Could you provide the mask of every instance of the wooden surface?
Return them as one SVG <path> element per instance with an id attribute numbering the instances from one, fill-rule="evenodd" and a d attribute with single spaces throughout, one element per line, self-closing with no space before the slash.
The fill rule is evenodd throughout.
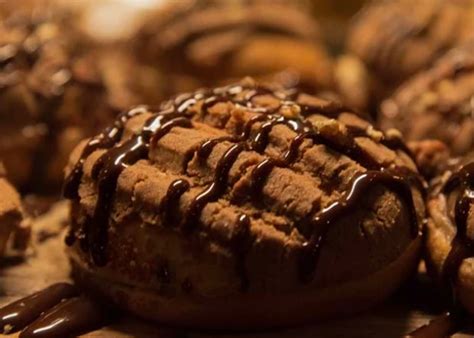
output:
<path id="1" fill-rule="evenodd" d="M 437 313 L 441 312 L 443 307 L 437 300 L 439 296 L 437 291 L 431 287 L 427 278 L 420 276 L 415 278 L 405 287 L 384 304 L 368 313 L 362 314 L 358 316 L 305 327 L 267 332 L 256 332 L 244 334 L 197 332 L 185 332 L 175 329 L 161 327 L 136 319 L 121 319 L 118 324 L 87 334 L 86 337 L 140 337 L 171 338 L 175 337 L 204 338 L 281 338 L 312 337 L 325 338 L 348 337 L 364 338 L 377 337 L 402 337 L 407 333 L 426 323 Z M 60 236 L 55 236 L 38 243 L 26 259 L 11 257 L 5 258 L 0 261 L 0 305 L 10 302 L 55 282 L 68 280 L 68 268 L 67 261 L 63 253 L 63 245 Z M 35 233 L 46 228 L 50 231 L 58 231 L 57 225 L 61 223 L 66 214 L 63 207 L 58 209 L 35 221 Z M 474 328 L 469 328 L 466 332 L 458 334 L 452 337 L 474 337 Z M 11 335 L 7 337 L 15 337 L 18 335 Z"/>

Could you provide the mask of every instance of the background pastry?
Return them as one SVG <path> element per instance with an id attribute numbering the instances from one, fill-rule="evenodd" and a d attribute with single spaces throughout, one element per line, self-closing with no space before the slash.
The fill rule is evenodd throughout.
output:
<path id="1" fill-rule="evenodd" d="M 453 155 L 465 154 L 474 149 L 474 41 L 450 51 L 428 70 L 421 72 L 405 83 L 388 99 L 381 104 L 380 125 L 382 129 L 395 128 L 401 131 L 408 141 L 419 141 L 429 139 L 437 139 L 447 144 Z"/>
<path id="2" fill-rule="evenodd" d="M 175 100 L 164 103 L 159 111 L 141 106 L 123 115 L 102 134 L 82 143 L 73 153 L 67 171 L 65 195 L 72 200 L 71 229 L 66 240 L 76 280 L 137 315 L 162 322 L 198 327 L 235 329 L 282 326 L 364 309 L 385 298 L 416 266 L 420 241 L 419 232 L 424 209 L 417 171 L 400 140 L 376 131 L 369 122 L 338 104 L 297 92 L 258 86 L 250 80 L 241 84 L 180 95 Z"/>
<path id="3" fill-rule="evenodd" d="M 332 63 L 322 43 L 318 25 L 310 16 L 310 8 L 301 2 L 256 0 L 248 1 L 210 1 L 186 1 L 172 2 L 151 14 L 135 38 L 137 45 L 136 51 L 145 61 L 158 67 L 166 72 L 168 87 L 172 94 L 201 87 L 240 79 L 245 76 L 250 76 L 277 81 L 289 86 L 298 85 L 313 92 L 330 86 L 332 82 Z"/>
<path id="4" fill-rule="evenodd" d="M 474 254 L 473 250 L 474 216 L 474 152 L 452 164 L 451 168 L 438 178 L 433 185 L 433 190 L 428 202 L 429 219 L 427 229 L 427 262 L 432 274 L 439 283 L 453 288 L 455 299 L 467 309 L 470 313 L 474 315 Z"/>
<path id="5" fill-rule="evenodd" d="M 13 186 L 8 181 L 5 176 L 6 174 L 4 167 L 0 162 L 0 235 L 0 257 L 2 257 L 6 254 L 8 249 L 14 249 L 24 251 L 27 247 L 30 237 L 30 230 L 29 223 L 25 218 L 20 196 Z"/>
<path id="6" fill-rule="evenodd" d="M 356 58 L 361 64 L 354 62 L 357 67 L 362 65 L 369 76 L 368 93 L 361 100 L 366 100 L 366 106 L 374 105 L 386 96 L 403 81 L 415 73 L 429 66 L 449 49 L 474 38 L 474 0 L 423 0 L 419 1 L 401 0 L 394 1 L 374 1 L 368 4 L 356 17 L 347 37 L 347 50 L 349 55 Z"/>
<path id="7" fill-rule="evenodd" d="M 311 6 L 314 16 L 321 26 L 323 38 L 333 51 L 340 52 L 342 48 L 343 50 L 345 37 L 347 35 L 351 20 L 354 15 L 367 1 L 365 0 L 340 0 L 336 1 L 316 0 L 307 0 L 306 2 Z"/>
<path id="8" fill-rule="evenodd" d="M 139 102 L 148 102 L 150 91 L 153 91 L 153 97 L 159 96 L 159 78 L 153 70 L 138 65 L 131 56 L 118 50 L 111 51 L 94 47 L 75 30 L 73 26 L 68 24 L 68 14 L 48 8 L 39 8 L 34 8 L 5 14 L 0 24 L 0 118 L 1 124 L 0 153 L 12 181 L 25 190 L 49 189 L 54 191 L 60 183 L 67 155 L 80 139 L 99 129 L 121 110 Z"/>

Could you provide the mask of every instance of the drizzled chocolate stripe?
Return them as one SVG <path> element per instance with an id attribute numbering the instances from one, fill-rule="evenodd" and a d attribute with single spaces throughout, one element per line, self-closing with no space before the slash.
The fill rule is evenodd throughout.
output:
<path id="1" fill-rule="evenodd" d="M 227 188 L 227 180 L 229 171 L 240 153 L 245 150 L 245 145 L 242 143 L 236 143 L 228 149 L 218 162 L 213 182 L 203 191 L 196 196 L 191 203 L 186 214 L 183 229 L 186 231 L 191 231 L 198 225 L 198 221 L 203 208 L 209 203 L 218 199 L 224 193 Z"/>
<path id="2" fill-rule="evenodd" d="M 190 232 L 198 226 L 202 210 L 209 203 L 217 200 L 227 192 L 229 172 L 242 151 L 252 150 L 263 154 L 269 142 L 269 135 L 274 126 L 281 124 L 285 125 L 297 134 L 291 142 L 288 150 L 281 159 L 267 159 L 256 165 L 251 174 L 251 192 L 258 196 L 273 168 L 290 166 L 297 159 L 299 147 L 305 139 L 310 139 L 317 144 L 322 144 L 364 165 L 369 171 L 355 178 L 351 189 L 341 199 L 322 211 L 316 212 L 308 218 L 310 231 L 300 267 L 302 281 L 307 281 L 311 279 L 324 238 L 332 223 L 352 210 L 357 204 L 358 197 L 373 185 L 382 184 L 399 195 L 410 209 L 413 235 L 418 236 L 418 221 L 406 173 L 402 171 L 396 172 L 384 168 L 361 149 L 355 141 L 355 136 L 350 133 L 343 143 L 319 133 L 310 123 L 302 118 L 287 118 L 277 112 L 284 106 L 296 106 L 304 115 L 321 114 L 333 118 L 348 110 L 336 104 L 330 109 L 302 106 L 290 100 L 293 94 L 277 93 L 263 87 L 245 88 L 241 86 L 232 86 L 179 97 L 170 103 L 164 105 L 163 111 L 155 112 L 139 133 L 123 143 L 117 144 L 121 137 L 109 138 L 107 130 L 96 138 L 107 142 L 92 143 L 86 147 L 74 171 L 70 176 L 67 197 L 77 199 L 77 190 L 82 174 L 82 166 L 85 158 L 97 148 L 111 147 L 94 165 L 92 178 L 97 181 L 99 198 L 93 216 L 88 218 L 79 232 L 83 234 L 81 242 L 85 242 L 84 248 L 89 251 L 96 265 L 106 265 L 108 221 L 111 205 L 120 173 L 128 166 L 146 158 L 150 147 L 156 146 L 157 142 L 174 127 L 178 126 L 188 128 L 192 128 L 190 108 L 203 99 L 201 109 L 205 115 L 212 106 L 221 102 L 232 102 L 258 114 L 246 122 L 240 134 L 208 140 L 194 150 L 194 154 L 202 160 L 208 157 L 216 145 L 222 142 L 229 142 L 233 143 L 219 160 L 216 169 L 213 182 L 206 188 L 195 196 L 182 217 L 181 226 L 185 232 Z M 236 267 L 242 278 L 242 285 L 244 289 L 248 286 L 245 270 L 246 248 L 250 239 L 250 217 L 242 213 L 237 220 L 237 231 L 228 245 L 236 255 Z M 181 197 L 189 188 L 189 183 L 183 180 L 172 182 L 162 202 L 159 211 L 166 223 L 173 217 L 169 212 L 171 205 L 177 205 Z M 280 100 L 280 106 L 272 109 L 253 104 L 252 99 L 257 96 L 269 94 Z M 115 124 L 116 134 L 122 134 L 126 119 L 120 120 Z M 251 89 L 244 100 L 235 97 L 245 89 Z M 68 245 L 72 244 L 73 240 L 68 240 Z M 186 156 L 189 161 L 193 156 Z"/>
<path id="3" fill-rule="evenodd" d="M 66 178 L 63 192 L 65 197 L 69 199 L 74 199 L 78 198 L 78 189 L 83 173 L 83 165 L 86 158 L 98 149 L 109 148 L 113 146 L 119 142 L 122 136 L 126 122 L 133 117 L 145 113 L 147 109 L 146 107 L 138 107 L 122 114 L 118 117 L 112 126 L 107 128 L 97 136 L 92 138 L 86 145 L 78 161 L 71 172 Z"/>
<path id="4" fill-rule="evenodd" d="M 418 218 L 414 203 L 410 186 L 404 177 L 392 172 L 384 171 L 368 171 L 354 178 L 349 191 L 344 196 L 321 211 L 316 213 L 310 220 L 310 228 L 312 232 L 309 240 L 305 243 L 300 268 L 300 279 L 304 282 L 308 282 L 312 279 L 321 250 L 331 225 L 338 220 L 346 216 L 357 207 L 359 202 L 364 194 L 375 185 L 382 185 L 394 192 L 404 201 L 408 210 L 411 224 L 411 233 L 413 238 L 416 238 L 419 234 Z"/>

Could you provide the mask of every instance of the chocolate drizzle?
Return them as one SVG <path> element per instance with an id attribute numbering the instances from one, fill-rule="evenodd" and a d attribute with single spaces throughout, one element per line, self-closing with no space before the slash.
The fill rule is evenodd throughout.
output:
<path id="1" fill-rule="evenodd" d="M 393 173 L 389 173 L 385 171 L 368 171 L 354 178 L 350 189 L 342 198 L 320 211 L 310 220 L 311 224 L 312 233 L 309 241 L 305 243 L 304 253 L 302 257 L 300 273 L 300 277 L 303 281 L 307 281 L 311 280 L 317 261 L 327 233 L 334 222 L 345 216 L 356 207 L 364 194 L 375 185 L 382 185 L 395 192 L 401 197 L 410 213 L 410 215 L 412 237 L 417 238 L 419 230 L 417 214 L 412 197 L 411 189 L 402 176 L 398 176 Z"/>
<path id="2" fill-rule="evenodd" d="M 177 208 L 179 200 L 184 193 L 189 190 L 190 186 L 189 182 L 182 179 L 177 179 L 171 183 L 165 196 L 159 207 L 159 213 L 163 215 L 163 224 L 167 225 L 172 223 L 173 212 L 175 212 Z"/>
<path id="3" fill-rule="evenodd" d="M 163 105 L 163 110 L 152 114 L 140 132 L 125 141 L 121 141 L 124 125 L 129 118 L 135 115 L 126 114 L 120 117 L 111 130 L 107 130 L 89 142 L 77 164 L 67 181 L 65 192 L 66 197 L 76 199 L 84 161 L 96 149 L 109 148 L 97 161 L 92 170 L 92 177 L 97 183 L 98 199 L 94 214 L 87 219 L 80 229 L 75 229 L 71 233 L 82 237 L 85 250 L 89 251 L 95 264 L 101 266 L 107 264 L 107 239 L 109 216 L 119 175 L 127 167 L 142 159 L 147 159 L 149 150 L 157 146 L 160 139 L 175 127 L 193 128 L 192 120 L 207 115 L 214 105 L 223 102 L 231 102 L 254 114 L 237 134 L 208 140 L 185 156 L 188 161 L 195 155 L 199 161 L 209 157 L 216 145 L 228 142 L 230 146 L 218 161 L 212 183 L 194 196 L 178 223 L 173 217 L 181 196 L 191 188 L 187 181 L 180 179 L 173 181 L 161 203 L 158 212 L 162 215 L 163 223 L 180 224 L 181 229 L 188 234 L 199 226 L 202 211 L 206 205 L 219 199 L 228 191 L 229 172 L 243 151 L 255 151 L 264 155 L 273 127 L 283 124 L 296 133 L 287 151 L 280 159 L 266 158 L 254 167 L 251 173 L 251 186 L 246 195 L 255 197 L 259 195 L 274 167 L 288 167 L 297 160 L 300 145 L 307 139 L 345 155 L 366 167 L 368 171 L 354 178 L 351 188 L 342 198 L 323 210 L 314 210 L 304 225 L 310 229 L 304 248 L 300 268 L 302 281 L 311 281 L 325 235 L 333 223 L 353 210 L 362 194 L 375 185 L 380 184 L 397 193 L 409 210 L 413 237 L 418 236 L 418 219 L 412 197 L 409 178 L 417 173 L 395 168 L 386 168 L 363 150 L 356 141 L 356 137 L 369 136 L 363 129 L 354 130 L 348 127 L 347 135 L 336 138 L 328 136 L 316 129 L 305 117 L 316 113 L 334 119 L 348 109 L 337 104 L 320 107 L 301 105 L 295 102 L 298 96 L 294 93 L 276 92 L 264 87 L 231 86 L 210 91 L 200 91 L 194 95 L 183 95 Z M 251 217 L 242 213 L 237 219 L 234 236 L 227 244 L 235 254 L 237 270 L 242 280 L 242 288 L 246 289 L 249 283 L 245 271 L 246 248 L 251 240 Z M 265 108 L 253 103 L 252 99 L 260 95 L 272 95 L 281 102 L 279 107 Z M 292 108 L 302 114 L 289 117 L 280 114 L 281 108 Z M 202 101 L 200 116 L 191 114 L 190 109 Z M 237 95 L 248 89 L 243 99 Z M 67 244 L 72 246 L 73 242 L 68 238 Z"/>
<path id="4" fill-rule="evenodd" d="M 0 309 L 1 326 L 4 330 L 3 333 L 10 333 L 22 330 L 19 337 L 23 338 L 38 337 L 50 338 L 55 337 L 69 337 L 79 335 L 101 327 L 107 322 L 108 318 L 105 310 L 85 296 L 79 296 L 79 292 L 73 285 L 65 283 L 58 283 L 24 298 L 10 304 Z"/>
<path id="5" fill-rule="evenodd" d="M 116 120 L 112 126 L 107 128 L 97 136 L 92 138 L 86 145 L 83 150 L 81 156 L 71 172 L 66 178 L 64 188 L 64 196 L 69 199 L 74 199 L 78 198 L 78 192 L 79 186 L 83 173 L 83 165 L 87 157 L 97 150 L 104 148 L 109 148 L 116 144 L 121 139 L 125 124 L 130 118 L 146 112 L 146 107 L 138 107 L 120 115 Z"/>

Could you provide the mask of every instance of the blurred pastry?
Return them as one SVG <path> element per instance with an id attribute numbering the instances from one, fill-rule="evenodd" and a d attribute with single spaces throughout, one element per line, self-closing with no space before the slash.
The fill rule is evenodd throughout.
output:
<path id="1" fill-rule="evenodd" d="M 318 24 L 310 16 L 310 9 L 295 1 L 271 1 L 266 0 L 236 1 L 186 1 L 172 2 L 151 14 L 135 38 L 137 45 L 136 51 L 145 61 L 158 67 L 167 73 L 170 94 L 174 94 L 204 86 L 208 86 L 240 79 L 245 76 L 251 76 L 267 80 L 277 81 L 289 87 L 297 85 L 312 93 L 332 85 L 332 63 L 321 40 Z"/>
<path id="2" fill-rule="evenodd" d="M 76 281 L 136 315 L 163 323 L 204 328 L 241 329 L 286 326 L 366 309 L 389 295 L 417 266 L 420 239 L 419 233 L 424 215 L 423 188 L 417 170 L 400 139 L 375 130 L 364 118 L 339 104 L 295 91 L 263 86 L 247 80 L 236 85 L 180 95 L 156 109 L 140 106 L 122 115 L 102 133 L 81 143 L 72 154 L 67 170 L 65 196 L 71 200 L 70 230 L 66 239 Z"/>
<path id="3" fill-rule="evenodd" d="M 401 0 L 391 1 L 373 1 L 364 8 L 355 18 L 347 39 L 347 53 L 360 59 L 370 76 L 368 86 L 369 92 L 366 96 L 366 106 L 377 104 L 402 82 L 415 73 L 428 67 L 441 55 L 449 49 L 474 38 L 474 0 L 423 0 L 417 1 Z"/>
<path id="4" fill-rule="evenodd" d="M 15 249 L 23 251 L 26 249 L 30 238 L 30 229 L 28 221 L 24 219 L 24 214 L 20 197 L 18 193 L 5 177 L 6 173 L 2 164 L 0 163 L 0 236 L 0 257 L 2 257 L 6 254 L 8 249 Z"/>
<path id="5" fill-rule="evenodd" d="M 334 51 L 339 51 L 343 48 L 345 36 L 350 25 L 351 19 L 363 5 L 368 0 L 340 0 L 336 1 L 320 0 L 306 0 L 311 6 L 313 11 L 313 15 L 320 24 L 323 34 L 323 38 Z"/>
<path id="6" fill-rule="evenodd" d="M 139 102 L 148 102 L 147 93 L 153 92 L 153 98 L 160 94 L 158 78 L 155 71 L 138 65 L 131 56 L 116 50 L 110 52 L 94 48 L 72 27 L 67 24 L 67 15 L 58 12 L 36 8 L 24 11 L 14 11 L 4 16 L 0 24 L 0 157 L 4 162 L 10 178 L 24 190 L 34 190 L 40 188 L 56 189 L 59 184 L 67 155 L 80 139 L 97 131 L 106 123 L 112 120 L 119 111 Z"/>
<path id="7" fill-rule="evenodd" d="M 399 129 L 408 141 L 419 141 L 429 139 L 437 139 L 447 144 L 453 155 L 459 155 L 474 150 L 474 42 L 452 50 L 443 57 L 433 66 L 425 71 L 421 72 L 406 82 L 388 99 L 381 104 L 380 124 L 382 129 L 395 128 Z"/>
<path id="8" fill-rule="evenodd" d="M 435 181 L 432 192 L 428 200 L 429 219 L 427 229 L 426 243 L 427 249 L 427 261 L 430 271 L 437 281 L 453 288 L 456 301 L 463 305 L 470 313 L 474 315 L 474 152 L 459 160 L 448 170 Z"/>

